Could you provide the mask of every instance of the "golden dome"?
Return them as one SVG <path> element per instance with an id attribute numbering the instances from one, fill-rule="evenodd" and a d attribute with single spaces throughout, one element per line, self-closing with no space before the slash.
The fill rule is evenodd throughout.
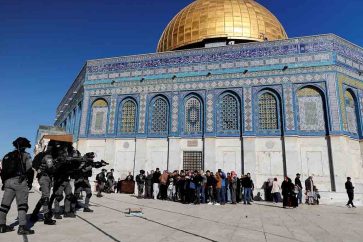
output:
<path id="1" fill-rule="evenodd" d="M 196 0 L 179 12 L 170 22 L 165 29 L 159 41 L 157 49 L 158 52 L 180 49 L 196 46 L 197 47 L 202 47 L 197 44 L 201 43 L 208 39 L 223 39 L 236 40 L 236 42 L 260 41 L 269 40 L 286 39 L 287 35 L 283 27 L 276 17 L 267 9 L 253 0 Z"/>

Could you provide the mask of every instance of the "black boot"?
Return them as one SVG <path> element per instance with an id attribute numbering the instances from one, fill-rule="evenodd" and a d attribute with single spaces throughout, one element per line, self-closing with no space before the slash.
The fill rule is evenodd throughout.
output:
<path id="1" fill-rule="evenodd" d="M 13 227 L 8 226 L 4 224 L 1 224 L 0 227 L 0 233 L 4 233 L 14 231 Z"/>
<path id="2" fill-rule="evenodd" d="M 83 212 L 91 212 L 92 213 L 94 211 L 92 210 L 87 207 L 86 209 L 86 206 L 83 210 Z"/>
<path id="3" fill-rule="evenodd" d="M 62 216 L 60 214 L 56 213 L 54 216 L 55 219 L 62 219 Z"/>
<path id="4" fill-rule="evenodd" d="M 27 235 L 34 234 L 34 230 L 32 230 L 25 227 L 27 226 L 23 225 L 20 225 L 17 232 L 18 235 Z"/>
<path id="5" fill-rule="evenodd" d="M 51 214 L 47 213 L 45 214 L 44 215 L 44 224 L 49 225 L 54 225 L 56 224 L 56 220 L 53 220 Z"/>

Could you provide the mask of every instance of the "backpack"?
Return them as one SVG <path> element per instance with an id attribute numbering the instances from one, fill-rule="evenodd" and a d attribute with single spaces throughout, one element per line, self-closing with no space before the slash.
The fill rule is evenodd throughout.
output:
<path id="1" fill-rule="evenodd" d="M 10 178 L 23 175 L 25 174 L 25 168 L 23 167 L 21 157 L 19 152 L 18 151 L 14 151 L 5 155 L 2 161 L 2 167 L 1 178 L 3 182 Z"/>

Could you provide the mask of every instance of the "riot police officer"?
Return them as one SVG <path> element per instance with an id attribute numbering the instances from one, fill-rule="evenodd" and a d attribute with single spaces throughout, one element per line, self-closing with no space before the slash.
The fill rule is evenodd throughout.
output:
<path id="1" fill-rule="evenodd" d="M 6 225 L 6 216 L 15 197 L 18 208 L 19 228 L 17 233 L 20 235 L 25 235 L 34 234 L 34 231 L 26 227 L 27 222 L 26 218 L 26 214 L 28 210 L 28 196 L 29 192 L 27 175 L 32 174 L 32 161 L 30 155 L 25 151 L 27 148 L 31 148 L 30 141 L 24 137 L 19 137 L 13 142 L 13 146 L 17 149 L 5 155 L 2 161 L 2 171 L 1 175 L 4 192 L 0 208 L 0 233 L 3 233 L 13 231 L 12 227 Z"/>
<path id="2" fill-rule="evenodd" d="M 96 179 L 97 181 L 98 191 L 96 196 L 98 197 L 102 197 L 102 192 L 104 189 L 105 183 L 107 182 L 106 179 L 106 174 L 107 170 L 106 169 L 102 169 L 102 170 L 98 175 L 97 173 Z"/>
<path id="3" fill-rule="evenodd" d="M 37 170 L 37 174 L 38 182 L 40 186 L 41 193 L 41 197 L 32 213 L 31 218 L 34 222 L 38 220 L 38 213 L 41 206 L 43 208 L 44 218 L 44 224 L 49 225 L 55 225 L 56 221 L 52 219 L 52 216 L 50 202 L 50 194 L 51 190 L 52 178 L 54 171 L 55 167 L 54 165 L 55 161 L 54 161 L 57 154 L 57 143 L 49 141 L 46 151 L 39 154 L 34 158 L 33 168 Z"/>
<path id="4" fill-rule="evenodd" d="M 59 203 L 65 198 L 64 202 L 64 213 L 65 217 L 70 217 L 74 218 L 74 212 L 71 208 L 71 204 L 75 204 L 77 200 L 75 196 L 73 195 L 69 177 L 73 170 L 72 164 L 67 160 L 68 157 L 72 157 L 77 158 L 77 152 L 75 151 L 70 143 L 64 143 L 61 149 L 59 149 L 59 153 L 57 158 L 57 162 L 56 166 L 57 168 L 54 174 L 54 180 L 53 195 L 55 199 L 54 202 L 54 211 L 56 219 L 62 219 L 62 216 L 60 214 L 60 207 Z M 65 197 L 63 195 L 64 192 Z M 51 202 L 52 204 L 52 197 Z M 75 208 L 72 209 L 75 210 Z"/>
<path id="5" fill-rule="evenodd" d="M 90 183 L 88 179 L 92 176 L 92 170 L 93 166 L 92 163 L 94 158 L 94 154 L 92 153 L 88 153 L 84 155 L 84 161 L 81 163 L 78 174 L 75 174 L 74 188 L 75 190 L 74 194 L 77 199 L 80 195 L 81 191 L 85 191 L 86 195 L 83 212 L 94 212 L 89 207 L 90 198 L 92 197 L 92 192 Z"/>

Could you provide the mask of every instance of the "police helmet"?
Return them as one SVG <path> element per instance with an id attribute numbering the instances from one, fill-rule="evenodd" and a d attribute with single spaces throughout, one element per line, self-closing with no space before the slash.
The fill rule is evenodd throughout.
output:
<path id="1" fill-rule="evenodd" d="M 31 148 L 31 145 L 29 140 L 23 137 L 18 137 L 17 139 L 12 142 L 14 143 L 12 143 L 14 147 L 18 149 L 19 148 Z"/>

